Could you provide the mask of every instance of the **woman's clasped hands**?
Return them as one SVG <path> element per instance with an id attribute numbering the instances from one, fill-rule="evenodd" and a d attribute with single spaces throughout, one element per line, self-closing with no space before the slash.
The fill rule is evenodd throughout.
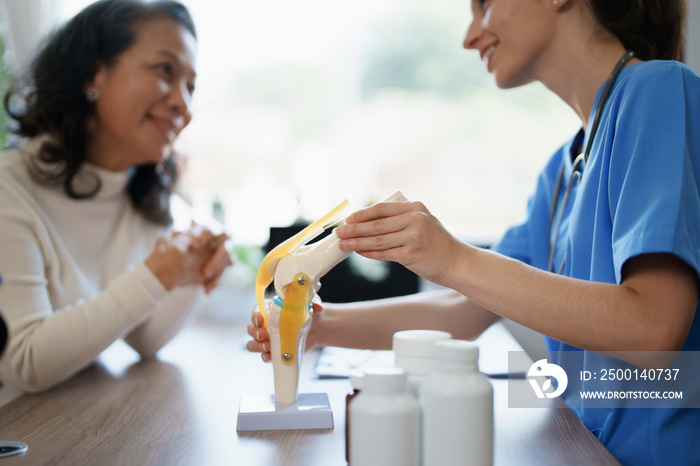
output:
<path id="1" fill-rule="evenodd" d="M 145 263 L 167 290 L 171 290 L 176 287 L 191 285 L 202 284 L 207 294 L 216 287 L 225 268 L 233 264 L 225 244 L 229 237 L 224 233 L 216 235 L 208 229 L 194 223 L 188 231 L 178 231 L 159 237 L 154 250 L 148 258 Z"/>

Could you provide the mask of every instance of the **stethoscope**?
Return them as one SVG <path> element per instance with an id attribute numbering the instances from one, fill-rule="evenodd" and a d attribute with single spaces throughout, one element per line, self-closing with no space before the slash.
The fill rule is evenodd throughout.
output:
<path id="1" fill-rule="evenodd" d="M 618 62 L 611 73 L 602 92 L 596 108 L 587 143 L 584 152 L 578 155 L 574 160 L 572 164 L 572 170 L 567 181 L 567 186 L 561 204 L 561 209 L 558 208 L 559 204 L 559 193 L 563 182 L 565 169 L 565 164 L 560 168 L 555 185 L 550 213 L 549 231 L 549 242 L 547 270 L 554 273 L 553 264 L 555 247 L 557 242 L 565 208 L 573 185 L 581 180 L 583 171 L 587 162 L 595 135 L 596 135 L 603 109 L 608 99 L 614 83 L 623 68 L 634 55 L 634 51 L 628 51 Z M 560 274 L 563 270 L 566 260 L 566 251 L 559 268 L 556 273 Z M 559 214 L 556 223 L 556 229 L 552 238 L 553 227 L 557 210 L 559 210 Z"/>

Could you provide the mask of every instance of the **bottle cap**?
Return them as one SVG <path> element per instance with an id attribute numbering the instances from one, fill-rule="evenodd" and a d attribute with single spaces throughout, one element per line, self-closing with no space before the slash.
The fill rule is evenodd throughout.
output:
<path id="1" fill-rule="evenodd" d="M 450 339 L 451 340 L 442 340 L 435 343 L 435 360 L 440 361 L 467 364 L 477 364 L 478 360 L 479 350 L 477 346 L 467 341 Z"/>
<path id="2" fill-rule="evenodd" d="M 357 370 L 352 370 L 349 376 L 350 382 L 353 388 L 359 390 L 363 390 L 364 378 L 364 372 Z"/>
<path id="3" fill-rule="evenodd" d="M 374 393 L 395 393 L 405 391 L 407 388 L 408 378 L 405 370 L 397 367 L 368 367 L 363 369 L 364 375 L 362 383 L 362 390 Z"/>
<path id="4" fill-rule="evenodd" d="M 397 358 L 410 358 L 433 359 L 434 355 L 434 345 L 436 341 L 453 338 L 449 332 L 430 330 L 407 330 L 394 333 L 393 338 L 392 348 Z"/>

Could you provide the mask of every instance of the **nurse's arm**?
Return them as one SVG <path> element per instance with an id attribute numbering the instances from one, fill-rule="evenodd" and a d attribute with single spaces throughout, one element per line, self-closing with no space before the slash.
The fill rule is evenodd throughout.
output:
<path id="1" fill-rule="evenodd" d="M 441 284 L 453 288 L 498 314 L 558 340 L 580 348 L 598 352 L 619 351 L 676 351 L 681 349 L 687 337 L 694 316 L 699 294 L 698 275 L 687 263 L 672 254 L 646 254 L 629 259 L 623 267 L 622 281 L 619 285 L 593 282 L 566 277 L 540 270 L 490 251 L 475 248 L 462 243 L 448 272 Z"/>
<path id="2" fill-rule="evenodd" d="M 476 338 L 493 323 L 500 320 L 500 316 L 493 313 L 461 294 L 449 289 L 423 292 L 406 296 L 369 301 L 340 304 L 326 303 L 312 326 L 306 346 L 335 346 L 372 349 L 391 349 L 393 333 L 402 330 L 417 329 L 439 330 L 450 332 L 453 338 L 471 340 Z"/>

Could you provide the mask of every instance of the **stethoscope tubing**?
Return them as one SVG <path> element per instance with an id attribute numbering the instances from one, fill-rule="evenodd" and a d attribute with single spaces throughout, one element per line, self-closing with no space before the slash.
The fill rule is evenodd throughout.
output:
<path id="1" fill-rule="evenodd" d="M 554 273 L 553 263 L 555 248 L 557 242 L 565 208 L 567 204 L 574 182 L 579 182 L 582 178 L 584 169 L 589 157 L 592 146 L 600 121 L 603 109 L 608 99 L 613 86 L 617 78 L 621 71 L 627 63 L 634 55 L 634 51 L 628 51 L 617 63 L 607 80 L 598 102 L 592 123 L 588 139 L 584 152 L 578 155 L 573 161 L 571 174 L 569 177 L 556 224 L 556 230 L 552 239 L 552 230 L 559 205 L 559 195 L 563 182 L 565 170 L 565 163 L 563 163 L 557 176 L 553 193 L 552 205 L 550 210 L 548 259 L 547 270 Z M 563 270 L 566 260 L 566 251 L 560 265 L 559 269 L 556 273 L 561 274 Z M 581 165 L 580 169 L 577 167 Z"/>

